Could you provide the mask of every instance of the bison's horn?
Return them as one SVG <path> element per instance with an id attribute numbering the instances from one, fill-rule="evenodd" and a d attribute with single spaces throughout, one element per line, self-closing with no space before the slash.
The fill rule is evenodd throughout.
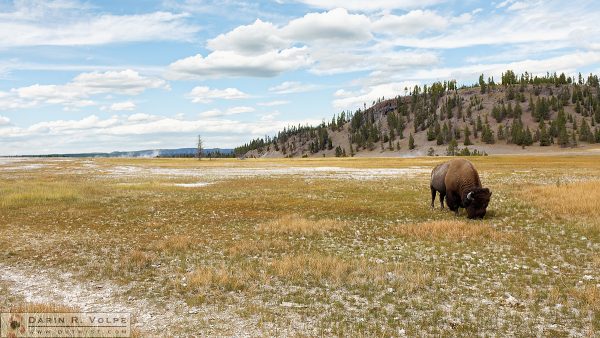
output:
<path id="1" fill-rule="evenodd" d="M 473 195 L 472 197 L 473 192 L 472 191 L 467 194 L 467 198 L 469 201 L 473 201 Z"/>

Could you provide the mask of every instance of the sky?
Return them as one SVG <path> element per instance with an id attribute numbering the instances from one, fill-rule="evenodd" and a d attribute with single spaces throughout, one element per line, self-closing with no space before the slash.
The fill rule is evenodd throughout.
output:
<path id="1" fill-rule="evenodd" d="M 249 2 L 240 0 L 139 0 L 135 1 L 31 0 L 0 1 L 0 155 L 64 153 L 194 147 L 199 134 L 206 148 L 233 148 L 256 138 L 271 135 L 289 125 L 317 124 L 343 111 L 353 111 L 380 98 L 406 94 L 406 88 L 446 80 L 457 80 L 459 84 L 474 84 L 481 73 L 498 78 L 504 70 L 540 74 L 551 72 L 600 74 L 600 4 L 594 1 L 575 1 L 373 0 L 270 0 Z"/>

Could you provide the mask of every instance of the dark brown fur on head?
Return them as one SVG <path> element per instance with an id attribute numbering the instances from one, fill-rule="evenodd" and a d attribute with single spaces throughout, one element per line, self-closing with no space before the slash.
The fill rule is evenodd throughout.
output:
<path id="1" fill-rule="evenodd" d="M 492 194 L 488 188 L 475 188 L 468 193 L 465 197 L 463 203 L 466 209 L 467 213 L 469 219 L 483 218 L 486 213 L 486 209 L 489 203 Z"/>

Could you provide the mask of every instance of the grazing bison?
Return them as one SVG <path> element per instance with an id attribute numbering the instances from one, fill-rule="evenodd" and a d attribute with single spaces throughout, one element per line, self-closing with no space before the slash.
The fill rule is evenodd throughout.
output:
<path id="1" fill-rule="evenodd" d="M 434 203 L 436 196 L 436 192 L 439 192 L 440 196 L 440 203 L 442 210 L 444 207 L 444 200 L 446 193 L 445 179 L 448 168 L 449 161 L 436 166 L 433 170 L 431 174 L 431 179 L 430 186 L 432 197 L 431 208 L 434 208 Z"/>
<path id="2" fill-rule="evenodd" d="M 466 209 L 468 218 L 472 219 L 477 218 L 483 218 L 486 213 L 486 209 L 490 200 L 492 194 L 488 188 L 483 188 L 480 181 L 478 173 L 471 162 L 464 159 L 454 159 L 449 161 L 447 171 L 444 179 L 446 195 L 446 203 L 449 209 L 458 214 L 458 210 L 461 206 Z"/>

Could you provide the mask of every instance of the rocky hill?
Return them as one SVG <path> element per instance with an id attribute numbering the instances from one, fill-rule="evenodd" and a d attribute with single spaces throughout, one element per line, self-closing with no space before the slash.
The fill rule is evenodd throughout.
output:
<path id="1" fill-rule="evenodd" d="M 504 153 L 560 151 L 566 148 L 585 147 L 600 142 L 600 97 L 598 77 L 591 74 L 586 78 L 552 74 L 540 77 L 506 71 L 498 84 L 491 78 L 485 80 L 483 74 L 476 85 L 458 88 L 455 81 L 437 82 L 429 86 L 411 88 L 408 95 L 388 99 L 382 98 L 372 103 L 370 107 L 352 112 L 343 112 L 318 126 L 291 126 L 279 132 L 277 136 L 258 139 L 235 149 L 236 155 L 248 157 L 382 156 L 425 155 L 475 155 L 491 153 Z"/>

